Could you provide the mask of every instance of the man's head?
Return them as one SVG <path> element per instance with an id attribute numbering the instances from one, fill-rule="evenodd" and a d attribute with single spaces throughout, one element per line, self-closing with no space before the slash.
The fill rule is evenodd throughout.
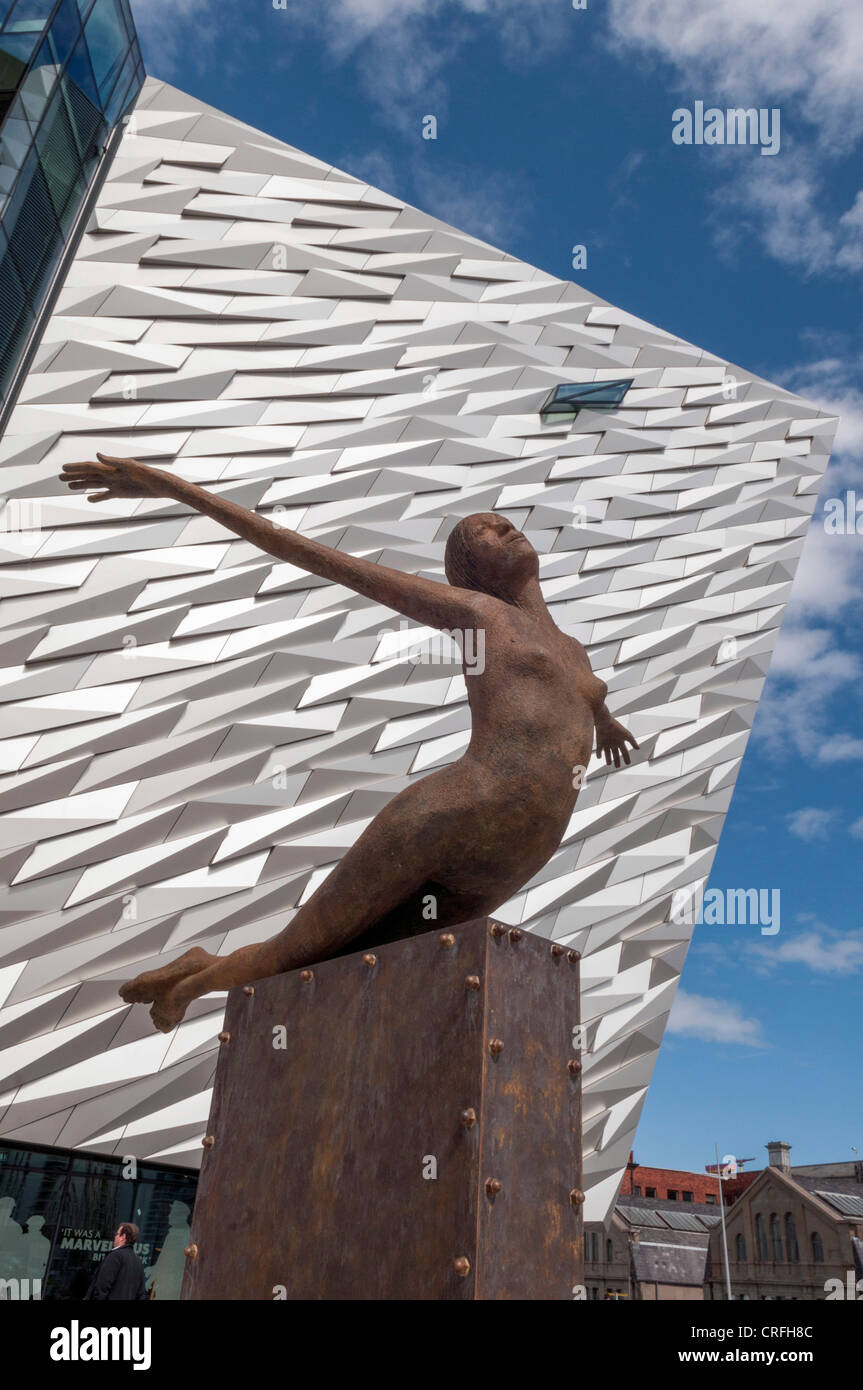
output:
<path id="1" fill-rule="evenodd" d="M 539 563 L 537 554 L 530 542 L 507 518 L 496 513 L 476 513 L 462 519 L 448 536 L 445 554 L 445 573 L 451 585 L 490 594 L 511 602 L 530 580 L 538 577 Z"/>
<path id="2" fill-rule="evenodd" d="M 120 1224 L 114 1236 L 113 1245 L 115 1249 L 124 1245 L 133 1246 L 137 1240 L 140 1233 L 139 1228 L 136 1224 L 129 1222 Z"/>

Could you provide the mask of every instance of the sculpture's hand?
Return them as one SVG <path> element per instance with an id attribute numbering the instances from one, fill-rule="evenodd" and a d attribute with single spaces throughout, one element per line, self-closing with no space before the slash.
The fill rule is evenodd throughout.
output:
<path id="1" fill-rule="evenodd" d="M 117 458 L 97 452 L 98 462 L 88 462 L 65 464 L 59 477 L 73 490 L 99 489 L 88 496 L 88 501 L 95 502 L 116 498 L 168 497 L 173 479 L 171 474 L 132 459 Z"/>
<path id="2" fill-rule="evenodd" d="M 638 749 L 639 745 L 631 733 L 616 720 L 610 717 L 596 722 L 597 745 L 596 752 L 599 757 L 604 755 L 607 766 L 613 762 L 616 768 L 621 767 L 621 756 L 627 765 L 632 761 L 625 743 L 630 742 L 634 748 Z"/>

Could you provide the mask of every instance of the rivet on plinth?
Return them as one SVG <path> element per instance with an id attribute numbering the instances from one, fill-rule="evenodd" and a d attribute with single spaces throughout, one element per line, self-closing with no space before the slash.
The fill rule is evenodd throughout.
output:
<path id="1" fill-rule="evenodd" d="M 455 943 L 455 936 L 451 933 L 442 933 L 439 938 L 441 946 L 445 948 L 451 948 Z"/>
<path id="2" fill-rule="evenodd" d="M 572 1076 L 579 1076 L 582 1072 L 582 1064 L 580 1060 L 572 1059 L 568 1063 L 568 1070 Z"/>
<path id="3" fill-rule="evenodd" d="M 585 1194 L 582 1190 L 574 1189 L 570 1191 L 569 1197 L 570 1203 L 574 1206 L 579 1206 L 583 1204 L 585 1200 Z"/>
<path id="4" fill-rule="evenodd" d="M 314 978 L 313 970 L 305 969 L 300 972 L 301 981 L 305 983 L 310 983 Z"/>
<path id="5" fill-rule="evenodd" d="M 516 944 L 522 940 L 523 932 L 517 928 L 513 928 L 509 930 L 508 936 L 511 944 Z"/>
<path id="6" fill-rule="evenodd" d="M 479 975 L 468 975 L 465 980 L 465 985 L 468 990 L 473 991 L 479 991 L 481 983 Z"/>
<path id="7" fill-rule="evenodd" d="M 489 927 L 490 935 L 495 938 L 499 938 L 505 935 L 506 929 L 504 926 L 496 922 L 492 922 Z"/>
<path id="8" fill-rule="evenodd" d="M 364 962 L 369 968 L 373 968 L 376 964 L 377 957 L 372 953 L 366 953 L 363 957 Z"/>
<path id="9" fill-rule="evenodd" d="M 470 1272 L 470 1262 L 466 1256 L 455 1258 L 453 1266 L 455 1272 L 459 1277 L 463 1278 L 468 1276 Z"/>
<path id="10" fill-rule="evenodd" d="M 250 997 L 254 996 L 255 990 L 253 986 L 248 985 L 243 988 L 243 992 L 245 996 Z"/>
<path id="11" fill-rule="evenodd" d="M 485 1191 L 487 1196 L 492 1199 L 501 1191 L 502 1187 L 501 1181 L 495 1178 L 488 1178 L 485 1183 Z"/>
<path id="12" fill-rule="evenodd" d="M 206 1135 L 202 1140 L 202 1146 L 205 1148 L 212 1148 L 215 1143 L 215 1137 L 212 1135 Z"/>
<path id="13" fill-rule="evenodd" d="M 475 1110 L 472 1108 L 467 1108 L 461 1112 L 461 1123 L 467 1128 L 472 1128 L 476 1123 L 477 1118 Z"/>
<path id="14" fill-rule="evenodd" d="M 219 1042 L 226 1043 L 230 1041 L 231 1034 L 227 1031 L 222 1031 L 218 1036 Z"/>
<path id="15" fill-rule="evenodd" d="M 184 1253 L 187 1259 L 193 1260 L 197 1259 L 198 1253 L 198 1248 L 197 1244 L 191 1244 L 185 1248 Z"/>
<path id="16" fill-rule="evenodd" d="M 498 1056 L 504 1049 L 504 1043 L 502 1039 L 494 1038 L 488 1044 L 490 1053 L 494 1056 Z"/>

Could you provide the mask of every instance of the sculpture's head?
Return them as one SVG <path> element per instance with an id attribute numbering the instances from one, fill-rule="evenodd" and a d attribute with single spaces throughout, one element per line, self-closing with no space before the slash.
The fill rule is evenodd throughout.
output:
<path id="1" fill-rule="evenodd" d="M 476 513 L 462 519 L 448 536 L 445 554 L 445 571 L 449 584 L 493 595 L 506 601 L 514 601 L 529 581 L 538 578 L 539 564 L 537 552 L 526 537 L 505 517 L 496 513 Z"/>

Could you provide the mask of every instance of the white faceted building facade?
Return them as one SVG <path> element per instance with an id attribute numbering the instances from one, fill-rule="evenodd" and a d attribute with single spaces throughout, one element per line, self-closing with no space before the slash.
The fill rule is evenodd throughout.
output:
<path id="1" fill-rule="evenodd" d="M 558 626 L 580 639 L 609 688 L 608 705 L 642 745 L 628 768 L 592 763 L 560 850 L 496 916 L 582 951 L 586 1220 L 606 1220 L 617 1192 L 693 928 L 671 910 L 677 892 L 703 888 L 727 810 L 832 440 L 836 420 L 794 396 L 151 78 L 108 175 L 2 442 L 4 675 L 0 828 L 4 897 L 0 950 L 0 1135 L 13 1140 L 196 1166 L 210 1100 L 225 995 L 197 1000 L 175 1033 L 155 1033 L 146 1008 L 125 1006 L 116 993 L 122 981 L 196 944 L 222 953 L 278 932 L 387 800 L 413 779 L 461 755 L 470 735 L 464 683 L 457 661 L 417 660 L 417 646 L 431 636 L 364 598 L 277 561 L 190 509 L 157 499 L 90 504 L 58 482 L 60 466 L 105 452 L 147 460 L 337 548 L 442 581 L 444 539 L 462 515 L 499 509 L 525 530 L 540 555 L 542 588 Z M 558 385 L 632 379 L 620 408 L 549 417 L 541 408 Z"/>

